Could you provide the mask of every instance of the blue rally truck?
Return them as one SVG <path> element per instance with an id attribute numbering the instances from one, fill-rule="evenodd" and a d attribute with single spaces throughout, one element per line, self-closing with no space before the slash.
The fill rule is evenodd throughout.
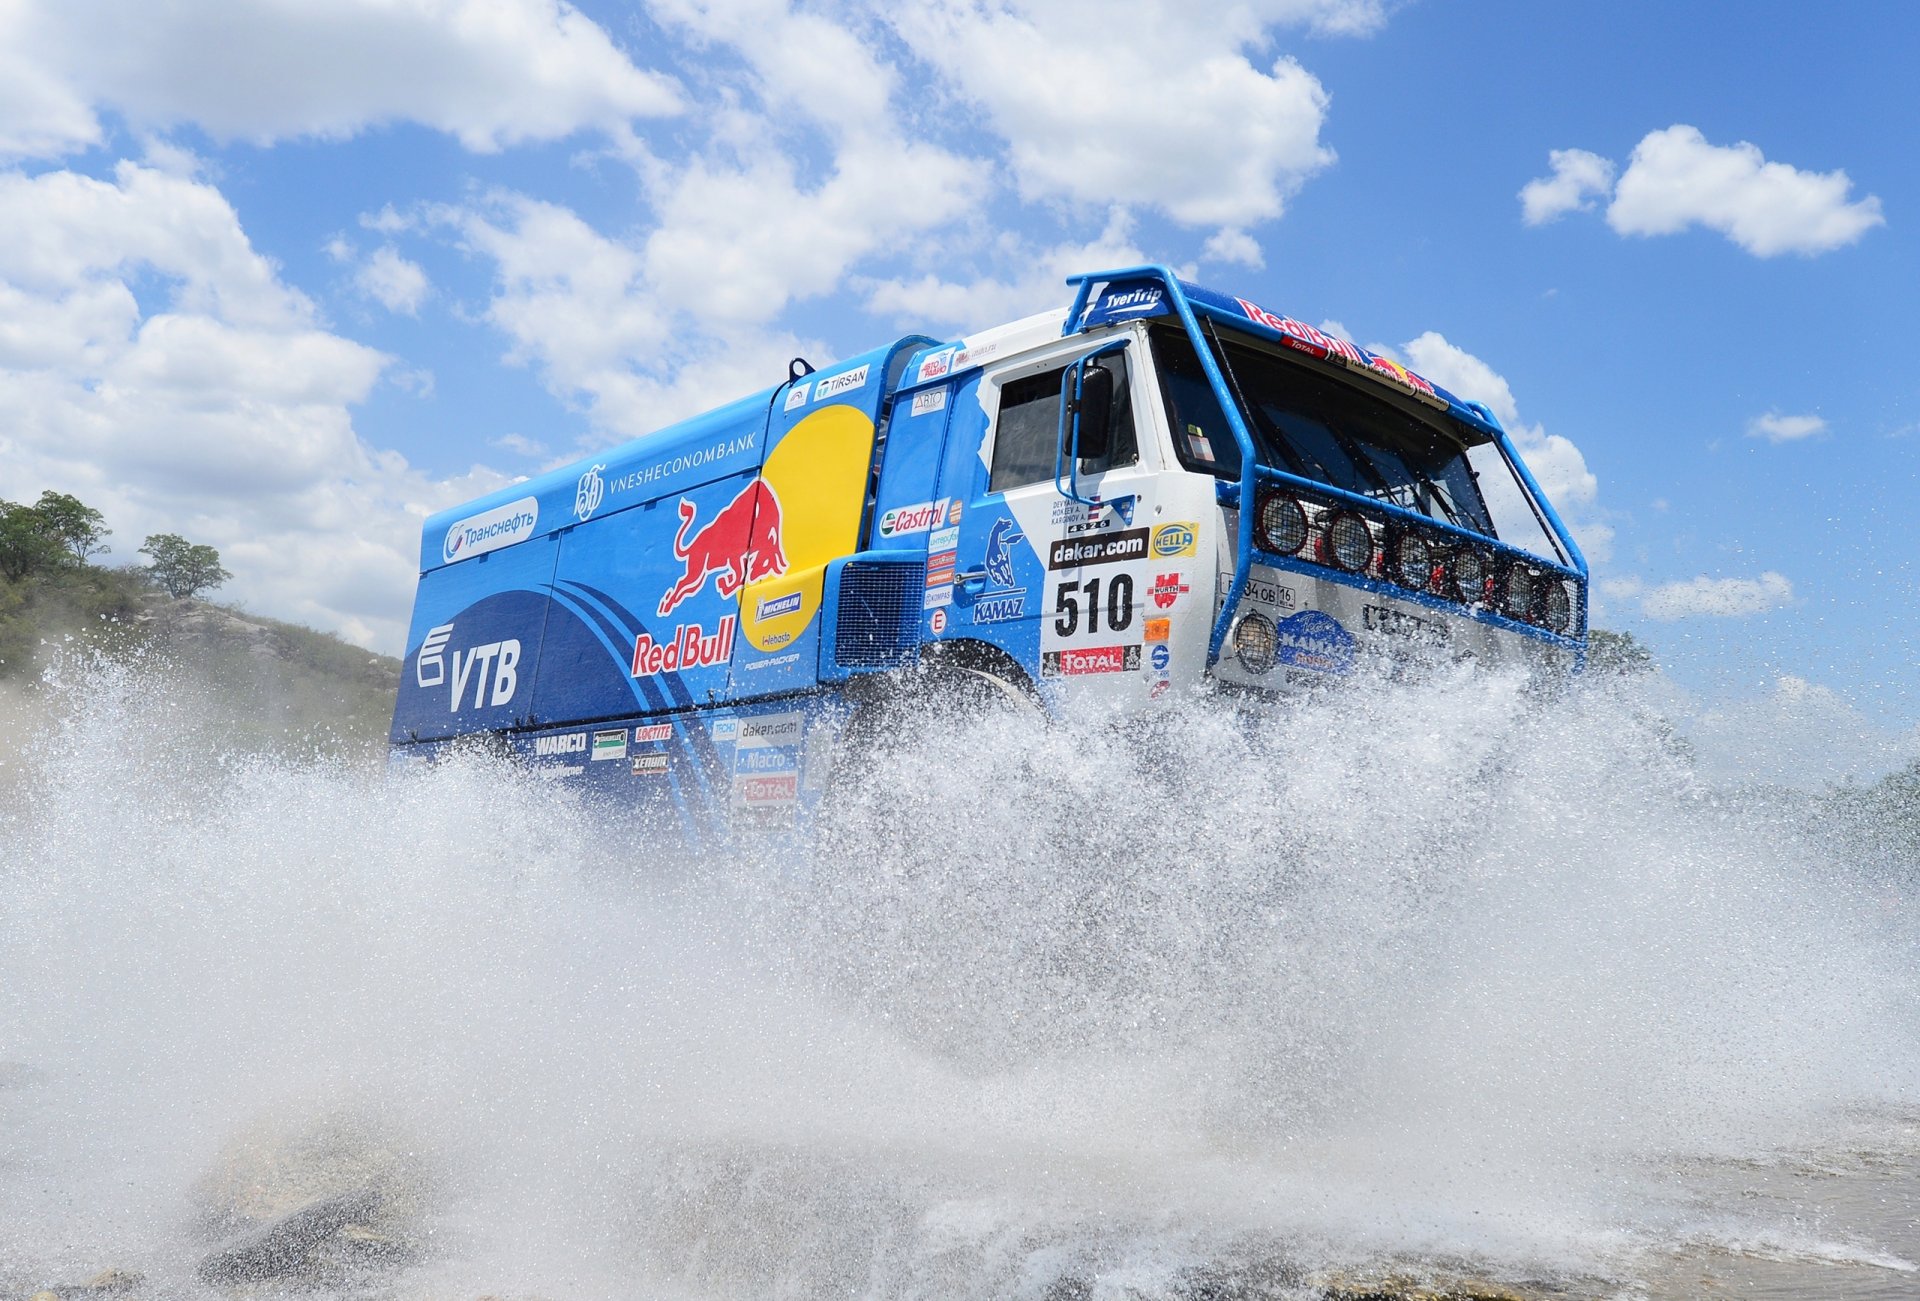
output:
<path id="1" fill-rule="evenodd" d="M 1390 360 L 1254 303 L 1185 284 L 1160 266 L 1078 275 L 1071 307 L 946 342 L 911 335 L 820 372 L 797 361 L 781 385 L 430 518 L 391 739 L 396 759 L 429 758 L 476 737 L 629 805 L 681 818 L 689 835 L 794 820 L 817 803 L 850 705 L 877 697 L 904 673 L 946 675 L 1055 707 L 1070 693 L 1145 712 L 1199 682 L 1274 693 L 1342 675 L 1403 647 L 1496 663 L 1579 665 L 1584 656 L 1587 568 L 1578 548 L 1493 415 Z"/>

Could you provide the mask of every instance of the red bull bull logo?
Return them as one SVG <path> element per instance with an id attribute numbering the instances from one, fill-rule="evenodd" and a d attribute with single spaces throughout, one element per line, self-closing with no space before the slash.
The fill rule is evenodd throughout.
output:
<path id="1" fill-rule="evenodd" d="M 657 612 L 663 617 L 702 589 L 708 577 L 717 573 L 716 588 L 722 597 L 734 597 L 746 584 L 781 575 L 788 567 L 781 541 L 781 505 L 773 487 L 758 477 L 691 537 L 687 537 L 698 512 L 694 503 L 683 497 L 677 508 L 682 521 L 673 542 L 673 551 L 684 572 L 660 601 Z"/>

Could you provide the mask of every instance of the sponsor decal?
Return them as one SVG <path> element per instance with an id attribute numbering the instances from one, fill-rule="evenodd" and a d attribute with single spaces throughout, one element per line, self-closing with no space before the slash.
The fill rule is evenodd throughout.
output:
<path id="1" fill-rule="evenodd" d="M 600 473 L 605 469 L 605 464 L 595 464 L 582 474 L 577 483 L 573 512 L 576 518 L 582 522 L 588 520 L 603 502 L 607 488 Z"/>
<path id="2" fill-rule="evenodd" d="M 917 372 L 916 383 L 923 383 L 933 379 L 943 377 L 949 373 L 955 351 L 950 348 L 933 354 L 921 361 Z"/>
<path id="3" fill-rule="evenodd" d="M 622 474 L 611 482 L 609 490 L 612 495 L 619 495 L 686 471 L 713 465 L 740 454 L 756 450 L 758 433 L 750 433 L 734 439 L 724 440 L 692 452 L 679 454 L 643 468 Z"/>
<path id="4" fill-rule="evenodd" d="M 1042 654 L 1042 676 L 1075 676 L 1105 673 L 1137 671 L 1142 665 L 1142 646 L 1135 644 L 1047 651 Z"/>
<path id="5" fill-rule="evenodd" d="M 1180 572 L 1169 574 L 1158 574 L 1148 592 L 1156 608 L 1164 610 L 1173 608 L 1181 595 L 1188 593 L 1191 589 Z"/>
<path id="6" fill-rule="evenodd" d="M 947 393 L 945 387 L 916 394 L 911 406 L 911 415 L 920 416 L 943 410 L 946 405 Z"/>
<path id="7" fill-rule="evenodd" d="M 1452 628 L 1444 622 L 1422 618 L 1407 612 L 1387 607 L 1368 605 L 1363 608 L 1363 624 L 1366 630 L 1435 643 L 1451 643 Z"/>
<path id="8" fill-rule="evenodd" d="M 698 513 L 695 504 L 683 496 L 678 506 L 681 523 L 671 546 L 684 571 L 659 602 L 656 613 L 663 616 L 700 591 L 710 575 L 719 574 L 715 585 L 721 597 L 733 597 L 745 584 L 784 574 L 788 565 L 781 543 L 781 503 L 771 484 L 757 477 L 689 539 L 688 533 Z"/>
<path id="9" fill-rule="evenodd" d="M 1076 539 L 1057 540 L 1050 545 L 1048 566 L 1049 570 L 1076 568 L 1084 565 L 1103 564 L 1145 558 L 1148 546 L 1148 530 L 1141 528 L 1112 534 Z"/>
<path id="10" fill-rule="evenodd" d="M 489 703 L 496 707 L 510 703 L 517 689 L 517 666 L 523 647 L 518 639 L 505 639 L 452 653 L 450 712 L 460 711 L 468 682 L 475 684 L 471 707 L 478 708 Z"/>
<path id="11" fill-rule="evenodd" d="M 740 802 L 748 808 L 757 808 L 790 805 L 797 801 L 798 787 L 798 772 L 782 774 L 741 778 L 737 780 L 736 789 Z"/>
<path id="12" fill-rule="evenodd" d="M 804 592 L 795 592 L 782 596 L 758 601 L 757 614 L 758 619 L 766 620 L 801 609 L 804 603 Z"/>
<path id="13" fill-rule="evenodd" d="M 794 634 L 790 632 L 766 634 L 761 640 L 767 649 L 776 649 L 789 643 L 794 639 Z"/>
<path id="14" fill-rule="evenodd" d="M 963 502 L 959 498 L 951 499 L 947 519 L 948 524 L 958 525 L 962 517 Z"/>
<path id="15" fill-rule="evenodd" d="M 609 731 L 596 731 L 593 735 L 590 759 L 594 761 L 619 760 L 627 758 L 627 731 L 623 728 Z"/>
<path id="16" fill-rule="evenodd" d="M 443 543 L 443 561 L 449 563 L 514 545 L 533 536 L 538 520 L 538 500 L 533 497 L 527 497 L 456 522 L 450 527 Z"/>
<path id="17" fill-rule="evenodd" d="M 1188 424 L 1186 430 L 1190 454 L 1205 463 L 1214 463 L 1216 459 L 1209 439 L 1197 425 Z"/>
<path id="18" fill-rule="evenodd" d="M 1119 524 L 1128 526 L 1132 524 L 1138 500 L 1137 496 L 1129 495 L 1107 501 L 1095 496 L 1087 508 L 1072 502 L 1056 502 L 1056 522 L 1062 522 L 1060 517 L 1065 516 L 1064 532 L 1069 536 L 1107 529 Z M 1072 509 L 1064 512 L 1060 509 L 1063 505 Z"/>
<path id="19" fill-rule="evenodd" d="M 745 669 L 750 672 L 755 672 L 774 667 L 779 667 L 799 663 L 800 655 L 796 652 L 769 658 L 765 658 L 745 664 Z M 790 640 L 790 636 L 784 638 Z"/>
<path id="20" fill-rule="evenodd" d="M 1400 386 L 1430 397 L 1437 397 L 1434 387 L 1429 381 L 1395 362 L 1302 322 L 1272 313 L 1244 299 L 1235 299 L 1249 319 L 1279 334 L 1286 345 L 1314 356 L 1342 361 L 1351 367 L 1366 370 Z"/>
<path id="21" fill-rule="evenodd" d="M 1320 611 L 1306 609 L 1277 622 L 1277 661 L 1288 666 L 1324 672 L 1345 673 L 1351 668 L 1355 655 L 1356 639 L 1337 620 Z"/>
<path id="22" fill-rule="evenodd" d="M 1164 671 L 1168 669 L 1170 662 L 1170 651 L 1166 644 L 1162 643 L 1154 646 L 1150 653 L 1150 662 L 1155 671 Z"/>
<path id="23" fill-rule="evenodd" d="M 533 749 L 537 757 L 568 755 L 586 752 L 588 744 L 587 735 L 583 732 L 535 737 Z"/>
<path id="24" fill-rule="evenodd" d="M 953 592 L 950 584 L 928 589 L 923 602 L 923 610 L 932 610 L 942 607 L 951 606 L 953 599 Z"/>
<path id="25" fill-rule="evenodd" d="M 455 630 L 452 622 L 430 629 L 419 650 L 416 662 L 416 682 L 419 687 L 425 688 L 443 685 L 445 678 L 444 648 Z"/>
<path id="26" fill-rule="evenodd" d="M 794 748 L 785 746 L 760 746 L 741 749 L 736 755 L 735 774 L 758 774 L 797 771 L 798 757 Z"/>
<path id="27" fill-rule="evenodd" d="M 1154 315 L 1162 312 L 1165 295 L 1164 289 L 1156 284 L 1126 289 L 1108 288 L 1087 315 L 1088 321 L 1098 318 L 1108 321 Z"/>
<path id="28" fill-rule="evenodd" d="M 785 400 L 783 410 L 789 412 L 805 404 L 811 387 L 811 381 L 801 381 L 792 385 Z"/>
<path id="29" fill-rule="evenodd" d="M 710 733 L 713 740 L 717 743 L 732 742 L 737 738 L 738 720 L 734 717 L 725 717 L 714 720 L 710 726 Z"/>
<path id="30" fill-rule="evenodd" d="M 989 625 L 1017 621 L 1025 616 L 1025 588 L 995 592 L 978 600 L 972 608 L 972 622 L 976 625 Z"/>
<path id="31" fill-rule="evenodd" d="M 946 552 L 938 556 L 930 557 L 926 577 L 926 586 L 931 587 L 952 584 L 956 575 L 956 552 Z"/>
<path id="32" fill-rule="evenodd" d="M 716 631 L 709 633 L 698 621 L 677 627 L 668 643 L 660 643 L 644 630 L 636 637 L 630 676 L 637 678 L 727 664 L 731 658 L 736 626 L 736 616 L 729 614 L 722 617 Z"/>
<path id="33" fill-rule="evenodd" d="M 1013 520 L 1002 516 L 990 528 L 986 542 L 983 567 L 990 582 L 1001 588 L 1012 588 L 1015 578 L 1012 544 L 1024 540 L 1024 536 Z"/>
<path id="34" fill-rule="evenodd" d="M 942 635 L 946 631 L 948 620 L 947 611 L 944 607 L 933 610 L 930 617 L 930 625 L 933 635 Z"/>
<path id="35" fill-rule="evenodd" d="M 817 381 L 814 401 L 818 403 L 843 393 L 860 389 L 867 383 L 870 367 L 864 365 L 857 368 Z"/>
<path id="36" fill-rule="evenodd" d="M 797 712 L 786 712 L 738 719 L 738 744 L 743 746 L 754 745 L 793 745 L 799 742 L 802 732 L 802 716 Z"/>
<path id="37" fill-rule="evenodd" d="M 893 537 L 927 532 L 945 523 L 947 502 L 943 500 L 917 503 L 890 509 L 883 513 L 880 522 L 880 532 L 883 537 Z"/>
<path id="38" fill-rule="evenodd" d="M 959 530 L 956 525 L 931 531 L 929 535 L 928 550 L 935 553 L 955 550 L 958 544 Z"/>
<path id="39" fill-rule="evenodd" d="M 667 774 L 670 767 L 670 756 L 658 751 L 635 756 L 632 760 L 630 770 L 634 776 L 658 776 Z"/>
<path id="40" fill-rule="evenodd" d="M 969 348 L 963 348 L 955 354 L 953 361 L 953 369 L 957 371 L 971 365 L 976 365 L 998 353 L 1000 344 L 996 343 L 989 343 Z"/>
<path id="41" fill-rule="evenodd" d="M 1149 643 L 1164 642 L 1170 640 L 1171 619 L 1167 618 L 1147 618 L 1144 623 L 1144 640 Z"/>
<path id="42" fill-rule="evenodd" d="M 1195 554 L 1197 537 L 1196 526 L 1190 523 L 1182 522 L 1162 525 L 1155 528 L 1153 538 L 1153 555 L 1158 558 L 1171 558 L 1191 556 Z"/>
<path id="43" fill-rule="evenodd" d="M 1171 687 L 1170 679 L 1163 676 L 1153 682 L 1149 690 L 1149 700 L 1157 700 L 1167 693 Z"/>
<path id="44" fill-rule="evenodd" d="M 674 732 L 673 724 L 637 725 L 633 730 L 633 739 L 636 744 L 664 742 L 672 739 Z"/>

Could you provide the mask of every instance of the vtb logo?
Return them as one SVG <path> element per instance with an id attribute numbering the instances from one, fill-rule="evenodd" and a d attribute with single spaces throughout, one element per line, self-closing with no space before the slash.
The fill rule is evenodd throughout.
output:
<path id="1" fill-rule="evenodd" d="M 699 592 L 710 575 L 717 573 L 716 588 L 723 597 L 732 597 L 746 584 L 783 574 L 788 567 L 781 540 L 781 506 L 775 490 L 763 479 L 755 479 L 689 539 L 688 535 L 698 512 L 693 502 L 683 497 L 678 506 L 681 523 L 673 542 L 674 555 L 683 565 L 683 573 L 658 604 L 657 613 L 663 616 Z"/>
<path id="2" fill-rule="evenodd" d="M 452 674 L 450 688 L 450 712 L 460 710 L 470 681 L 475 687 L 471 707 L 478 708 L 488 703 L 498 706 L 510 703 L 517 691 L 517 667 L 523 648 L 517 638 L 498 641 L 452 652 Z M 422 688 L 448 685 L 446 647 L 454 632 L 454 623 L 433 627 L 422 642 L 416 661 L 416 683 Z"/>

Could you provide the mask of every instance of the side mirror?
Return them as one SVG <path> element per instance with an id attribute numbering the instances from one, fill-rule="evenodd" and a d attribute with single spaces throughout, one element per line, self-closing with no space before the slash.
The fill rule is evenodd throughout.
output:
<path id="1" fill-rule="evenodd" d="M 1112 408 L 1114 392 L 1113 373 L 1097 362 L 1079 369 L 1078 391 L 1071 401 L 1072 425 L 1074 445 L 1070 453 L 1077 459 L 1104 460 L 1110 453 Z"/>

